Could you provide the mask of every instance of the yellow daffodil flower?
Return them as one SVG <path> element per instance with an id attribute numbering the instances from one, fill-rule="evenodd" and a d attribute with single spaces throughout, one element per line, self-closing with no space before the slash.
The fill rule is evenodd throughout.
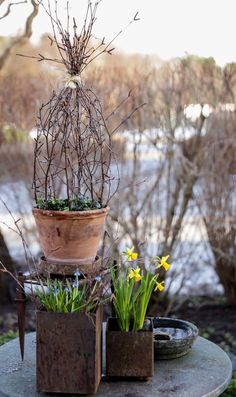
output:
<path id="1" fill-rule="evenodd" d="M 137 259 L 138 257 L 138 253 L 134 252 L 134 246 L 130 248 L 126 248 L 126 249 L 123 253 L 123 254 L 125 257 L 127 261 L 132 261 Z"/>
<path id="2" fill-rule="evenodd" d="M 160 290 L 158 291 L 162 292 L 164 289 L 164 281 L 160 282 L 162 283 L 156 282 L 156 286 L 154 291 Z"/>
<path id="3" fill-rule="evenodd" d="M 158 268 L 162 267 L 166 270 L 164 271 L 168 271 L 168 270 L 170 267 L 170 265 L 167 261 L 170 256 L 171 255 L 166 255 L 168 256 L 163 256 L 161 259 L 160 264 L 156 267 Z"/>
<path id="4" fill-rule="evenodd" d="M 140 269 L 138 266 L 136 269 L 132 268 L 133 269 L 130 269 L 128 276 L 131 280 L 132 279 L 134 278 L 135 282 L 139 282 L 142 278 L 141 274 L 140 273 Z"/>

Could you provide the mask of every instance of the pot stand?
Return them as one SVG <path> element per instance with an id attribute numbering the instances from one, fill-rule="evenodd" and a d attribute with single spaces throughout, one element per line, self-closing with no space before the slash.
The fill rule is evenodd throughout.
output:
<path id="1" fill-rule="evenodd" d="M 95 273 L 99 274 L 101 271 L 103 266 L 102 259 L 100 256 L 96 256 L 95 260 L 93 263 L 89 264 L 67 264 L 69 265 L 63 264 L 64 265 L 60 264 L 51 263 L 43 256 L 40 261 L 38 265 L 38 267 L 39 273 L 49 278 L 56 275 L 67 276 L 73 276 L 74 273 L 78 270 L 85 274 L 90 273 L 94 274 Z"/>

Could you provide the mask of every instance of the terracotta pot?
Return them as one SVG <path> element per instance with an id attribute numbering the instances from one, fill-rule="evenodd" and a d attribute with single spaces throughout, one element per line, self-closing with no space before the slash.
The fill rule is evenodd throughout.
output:
<path id="1" fill-rule="evenodd" d="M 68 212 L 62 211 L 56 211 L 33 209 L 33 213 L 39 235 L 39 240 L 47 262 L 54 264 L 65 265 L 69 265 L 92 264 L 95 260 L 99 243 L 103 235 L 105 221 L 109 208 L 107 207 L 102 209 L 86 211 L 72 211 Z"/>
<path id="2" fill-rule="evenodd" d="M 84 313 L 60 313 L 41 311 L 36 312 L 37 327 L 36 330 L 36 378 L 37 390 L 42 392 L 57 393 L 88 394 L 96 393 L 101 379 L 101 354 L 102 348 L 101 344 L 102 324 L 102 311 L 100 307 L 94 314 L 88 315 Z"/>
<path id="3" fill-rule="evenodd" d="M 109 318 L 107 323 L 106 338 L 106 375 L 111 378 L 136 378 L 142 380 L 146 380 L 154 375 L 154 355 L 153 332 L 152 324 L 149 330 L 142 330 L 135 332 L 124 332 L 119 330 L 116 318 Z"/>

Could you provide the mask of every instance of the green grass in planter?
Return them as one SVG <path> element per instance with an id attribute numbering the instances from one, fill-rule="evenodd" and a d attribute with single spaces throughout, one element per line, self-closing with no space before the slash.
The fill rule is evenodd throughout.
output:
<path id="1" fill-rule="evenodd" d="M 36 295 L 44 309 L 48 311 L 56 312 L 61 313 L 76 313 L 80 312 L 93 313 L 98 305 L 98 300 L 96 294 L 98 286 L 100 279 L 96 281 L 92 289 L 87 282 L 80 286 L 78 276 L 77 274 L 75 279 L 72 284 L 67 278 L 65 286 L 62 281 L 57 279 L 53 280 L 47 279 L 46 290 L 45 286 L 38 287 L 36 290 Z"/>
<path id="2" fill-rule="evenodd" d="M 51 199 L 47 201 L 47 204 L 44 199 L 40 198 L 38 199 L 36 204 L 36 208 L 45 210 L 66 211 L 84 211 L 96 209 L 101 209 L 102 207 L 101 202 L 100 204 L 97 200 L 93 200 L 91 199 L 86 197 L 78 196 L 79 197 L 72 198 L 70 201 L 70 206 L 67 199 Z"/>

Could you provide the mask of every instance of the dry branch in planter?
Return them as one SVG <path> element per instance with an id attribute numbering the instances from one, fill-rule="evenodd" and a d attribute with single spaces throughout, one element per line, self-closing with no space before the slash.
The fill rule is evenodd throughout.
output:
<path id="1" fill-rule="evenodd" d="M 53 30 L 53 36 L 50 40 L 52 45 L 56 45 L 59 55 L 58 59 L 52 59 L 40 54 L 35 58 L 39 61 L 47 60 L 64 65 L 67 75 L 63 86 L 59 92 L 54 92 L 50 100 L 41 107 L 37 123 L 38 131 L 35 144 L 34 177 L 35 202 L 45 209 L 50 209 L 49 204 L 62 198 L 67 210 L 78 209 L 77 200 L 82 198 L 90 200 L 91 208 L 100 208 L 106 206 L 118 187 L 118 172 L 112 162 L 115 158 L 112 148 L 112 133 L 107 126 L 100 100 L 92 90 L 84 85 L 81 78 L 81 74 L 88 65 L 104 53 L 111 55 L 114 49 L 112 45 L 114 39 L 107 44 L 104 37 L 101 41 L 96 38 L 96 45 L 92 45 L 92 32 L 99 0 L 93 4 L 89 1 L 83 27 L 79 34 L 75 20 L 73 20 L 73 33 L 72 38 L 69 32 L 70 17 L 68 12 L 67 28 L 64 29 L 58 17 L 57 2 L 55 2 L 55 12 L 51 10 L 50 1 L 47 8 L 41 0 L 40 3 L 50 17 Z M 130 23 L 138 20 L 137 13 Z"/>
<path id="2" fill-rule="evenodd" d="M 99 100 L 91 90 L 79 85 L 74 89 L 64 88 L 57 94 L 55 93 L 49 102 L 41 108 L 40 113 L 38 127 L 38 134 L 35 147 L 35 158 L 34 177 L 35 197 L 36 203 L 39 197 L 43 197 L 46 203 L 51 199 L 56 199 L 60 194 L 60 190 L 65 189 L 61 193 L 66 195 L 69 208 L 72 200 L 79 195 L 84 197 L 87 196 L 93 200 L 106 205 L 111 195 L 111 159 L 112 155 L 111 142 L 111 137 L 105 125 Z"/>

